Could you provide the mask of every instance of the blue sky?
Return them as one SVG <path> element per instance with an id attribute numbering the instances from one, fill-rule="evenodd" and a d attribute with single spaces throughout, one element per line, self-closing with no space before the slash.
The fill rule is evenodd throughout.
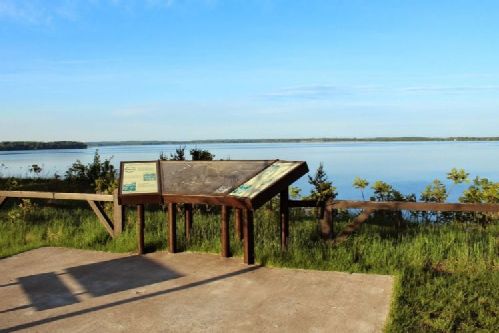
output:
<path id="1" fill-rule="evenodd" d="M 499 136 L 499 1 L 372 1 L 183 0 L 87 0 L 0 0 L 0 140 L 174 140 L 246 138 L 421 136 Z"/>

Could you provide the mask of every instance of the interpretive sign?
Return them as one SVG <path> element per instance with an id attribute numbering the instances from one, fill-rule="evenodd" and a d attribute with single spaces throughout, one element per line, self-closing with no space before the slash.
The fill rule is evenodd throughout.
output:
<path id="1" fill-rule="evenodd" d="M 147 201 L 159 202 L 161 192 L 159 172 L 159 161 L 152 161 L 150 162 L 122 162 L 120 168 L 121 172 L 119 193 L 121 199 L 128 197 L 133 198 L 130 200 L 125 198 L 125 203 L 139 202 L 143 197 Z"/>
<path id="2" fill-rule="evenodd" d="M 124 203 L 184 203 L 225 205 L 239 208 L 256 209 L 306 173 L 309 169 L 304 161 L 258 160 L 226 160 L 224 161 L 162 161 L 140 162 L 122 162 L 121 166 L 120 189 L 120 198 Z"/>
<path id="3" fill-rule="evenodd" d="M 263 191 L 270 187 L 273 184 L 295 168 L 299 167 L 302 162 L 287 162 L 277 161 L 238 187 L 229 194 L 232 196 L 247 198 L 253 198 Z"/>
<path id="4" fill-rule="evenodd" d="M 275 162 L 262 160 L 258 161 L 244 161 L 231 160 L 227 161 L 161 161 L 160 166 L 162 181 L 162 190 L 163 194 L 197 195 L 225 195 Z"/>
<path id="5" fill-rule="evenodd" d="M 176 240 L 177 204 L 183 204 L 187 240 L 192 226 L 192 212 L 193 204 L 205 204 L 221 206 L 221 230 L 222 254 L 225 258 L 230 255 L 229 212 L 231 208 L 236 210 L 236 221 L 239 237 L 244 238 L 244 261 L 249 264 L 254 264 L 254 211 L 277 195 L 280 194 L 281 246 L 286 248 L 288 233 L 288 186 L 308 172 L 308 165 L 303 161 L 255 160 L 199 161 L 167 161 L 148 162 L 122 162 L 119 193 L 120 204 L 137 204 L 137 231 L 139 253 L 144 253 L 144 203 L 157 203 L 168 204 L 168 225 L 169 251 L 173 253 L 177 251 Z M 243 224 L 241 218 L 245 219 Z"/>

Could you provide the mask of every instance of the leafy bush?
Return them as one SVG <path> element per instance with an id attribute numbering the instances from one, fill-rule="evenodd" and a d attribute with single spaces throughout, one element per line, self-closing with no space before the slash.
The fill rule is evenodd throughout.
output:
<path id="1" fill-rule="evenodd" d="M 78 159 L 65 173 L 65 178 L 67 181 L 88 182 L 92 187 L 92 189 L 99 193 L 111 193 L 117 186 L 117 171 L 111 163 L 112 158 L 102 161 L 97 149 L 94 155 L 93 162 L 85 165 Z"/>

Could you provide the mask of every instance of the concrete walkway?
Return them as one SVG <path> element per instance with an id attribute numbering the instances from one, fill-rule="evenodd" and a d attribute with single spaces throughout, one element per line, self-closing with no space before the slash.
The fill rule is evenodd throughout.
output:
<path id="1" fill-rule="evenodd" d="M 59 248 L 42 248 L 0 260 L 0 332 L 21 331 L 44 332 L 231 332 L 378 332 L 382 330 L 388 315 L 393 283 L 392 276 L 369 275 L 289 269 L 278 269 L 243 265 L 240 259 L 223 259 L 215 255 L 184 253 L 174 255 L 160 252 L 139 256 Z"/>

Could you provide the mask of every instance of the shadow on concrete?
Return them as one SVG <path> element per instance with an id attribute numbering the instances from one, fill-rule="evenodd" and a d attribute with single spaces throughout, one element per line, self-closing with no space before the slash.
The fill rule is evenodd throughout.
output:
<path id="1" fill-rule="evenodd" d="M 17 278 L 21 287 L 29 299 L 32 307 L 39 311 L 45 310 L 72 304 L 80 302 L 78 300 L 60 279 L 56 273 L 50 272 L 51 273 L 46 273 Z"/>
<path id="2" fill-rule="evenodd" d="M 0 333 L 5 332 L 11 332 L 33 328 L 37 326 L 53 322 L 78 316 L 93 312 L 102 310 L 125 304 L 165 295 L 200 286 L 250 272 L 258 269 L 262 266 L 252 266 L 240 270 L 210 278 L 171 288 L 154 292 L 149 294 L 140 295 L 117 301 L 88 308 L 75 311 L 31 322 L 10 327 L 4 329 L 0 329 Z"/>
<path id="3" fill-rule="evenodd" d="M 68 268 L 63 274 L 47 273 L 39 274 L 18 278 L 18 282 L 30 301 L 32 307 L 39 311 L 65 306 L 79 302 L 77 295 L 88 294 L 94 297 L 102 296 L 114 293 L 137 288 L 181 277 L 182 275 L 145 257 L 139 256 L 132 256 Z M 85 290 L 81 293 L 73 294 L 59 277 L 64 274 L 68 274 Z"/>

